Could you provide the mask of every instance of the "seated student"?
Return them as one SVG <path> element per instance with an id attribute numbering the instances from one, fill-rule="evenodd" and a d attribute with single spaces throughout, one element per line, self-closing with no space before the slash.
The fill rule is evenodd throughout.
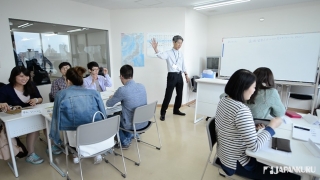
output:
<path id="1" fill-rule="evenodd" d="M 225 88 L 225 92 L 228 96 L 222 98 L 218 104 L 215 123 L 217 135 L 217 153 L 218 159 L 217 163 L 220 164 L 225 173 L 230 176 L 235 174 L 252 179 L 300 179 L 300 176 L 293 174 L 263 174 L 263 168 L 264 164 L 257 162 L 255 158 L 252 158 L 246 155 L 245 151 L 248 149 L 253 151 L 257 151 L 267 143 L 275 133 L 274 129 L 281 125 L 281 118 L 275 118 L 271 120 L 269 125 L 259 134 L 256 133 L 252 115 L 250 109 L 244 104 L 251 96 L 254 93 L 256 84 L 256 76 L 248 70 L 240 69 L 231 76 Z"/>
<path id="2" fill-rule="evenodd" d="M 52 99 L 54 99 L 54 98 L 58 91 L 63 90 L 61 89 L 66 89 L 67 85 L 66 82 L 66 78 L 65 76 L 68 69 L 72 67 L 70 63 L 68 62 L 63 62 L 59 64 L 59 68 L 62 75 L 63 76 L 57 79 L 52 82 L 51 90 L 50 94 Z"/>
<path id="3" fill-rule="evenodd" d="M 90 74 L 88 77 L 84 78 L 84 81 L 83 86 L 88 89 L 92 89 L 96 90 L 100 92 L 106 91 L 106 87 L 110 87 L 112 86 L 112 82 L 110 76 L 108 75 L 108 71 L 106 68 L 104 71 L 104 76 L 98 75 L 99 69 L 99 64 L 93 61 L 87 64 L 88 72 L 89 70 Z"/>
<path id="4" fill-rule="evenodd" d="M 256 82 L 256 90 L 252 96 L 251 96 L 250 100 L 246 101 L 246 104 L 250 109 L 254 118 L 265 119 L 271 119 L 274 117 L 279 117 L 284 116 L 285 112 L 285 108 L 281 101 L 280 97 L 277 91 L 274 87 L 275 87 L 275 84 L 273 74 L 272 72 L 269 68 L 261 67 L 254 71 L 254 73 L 257 79 Z M 257 129 L 264 128 L 264 124 L 257 124 Z M 225 92 L 220 96 L 220 98 L 226 96 Z"/>
<path id="5" fill-rule="evenodd" d="M 85 68 L 77 66 L 73 68 L 68 69 L 66 73 L 67 88 L 58 92 L 55 97 L 54 105 L 51 124 L 50 134 L 50 138 L 57 144 L 61 144 L 60 135 L 59 131 L 62 130 L 76 131 L 77 127 L 83 124 L 91 123 L 95 112 L 100 111 L 106 116 L 106 113 L 104 105 L 99 92 L 92 90 L 86 89 L 82 87 L 83 83 L 83 76 L 86 70 Z M 75 139 L 68 136 L 70 145 L 75 147 L 76 145 Z M 98 155 L 95 159 L 94 163 L 96 164 L 102 161 L 101 155 Z M 98 121 L 103 119 L 102 114 L 97 114 L 94 121 Z M 78 162 L 74 159 L 75 163 Z"/>
<path id="6" fill-rule="evenodd" d="M 23 66 L 17 66 L 12 69 L 9 79 L 9 84 L 6 85 L 0 88 L 0 104 L 2 111 L 6 111 L 10 110 L 9 106 L 19 106 L 23 107 L 34 106 L 38 104 L 42 103 L 43 100 L 36 86 L 31 82 L 30 77 L 30 71 Z M 26 138 L 28 155 L 26 161 L 33 164 L 39 164 L 45 161 L 34 152 L 34 148 L 35 142 L 39 135 L 39 131 L 27 134 Z"/>
<path id="7" fill-rule="evenodd" d="M 142 106 L 147 104 L 147 96 L 146 91 L 144 85 L 137 83 L 133 80 L 133 70 L 132 66 L 128 65 L 123 65 L 120 70 L 120 80 L 124 86 L 118 88 L 114 95 L 110 97 L 106 103 L 107 106 L 110 107 L 114 106 L 116 103 L 121 102 L 122 110 L 121 118 L 120 123 L 120 127 L 125 128 L 123 129 L 133 130 L 133 116 L 135 108 Z M 125 131 L 119 130 L 119 136 L 121 143 L 123 149 L 128 149 L 130 145 L 131 141 L 134 136 L 133 134 Z M 138 130 L 143 128 L 147 126 L 148 122 L 136 124 L 136 129 Z"/>
<path id="8" fill-rule="evenodd" d="M 275 89 L 275 85 L 274 78 L 272 71 L 268 68 L 264 67 L 261 67 L 257 69 L 252 73 L 256 75 L 256 90 L 251 97 L 247 103 L 247 104 L 251 111 L 254 118 L 267 119 L 271 119 L 274 117 L 280 117 L 285 115 L 285 108 L 281 101 L 278 91 Z"/>

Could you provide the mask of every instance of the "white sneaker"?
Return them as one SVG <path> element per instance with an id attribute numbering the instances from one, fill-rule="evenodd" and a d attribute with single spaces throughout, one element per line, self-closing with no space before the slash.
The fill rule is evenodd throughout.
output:
<path id="1" fill-rule="evenodd" d="M 94 164 L 100 164 L 102 161 L 102 157 L 103 156 L 99 155 L 95 157 L 94 158 Z"/>
<path id="2" fill-rule="evenodd" d="M 74 164 L 78 164 L 79 162 L 79 158 L 78 157 L 74 157 L 73 160 Z"/>

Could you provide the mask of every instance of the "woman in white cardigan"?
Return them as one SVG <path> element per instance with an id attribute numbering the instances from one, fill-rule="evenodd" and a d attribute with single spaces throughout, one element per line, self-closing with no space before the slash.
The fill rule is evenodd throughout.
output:
<path id="1" fill-rule="evenodd" d="M 250 109 L 244 104 L 251 96 L 254 93 L 256 84 L 256 76 L 251 72 L 244 69 L 240 69 L 231 76 L 225 88 L 225 93 L 229 95 L 221 99 L 218 105 L 215 120 L 217 136 L 217 151 L 218 159 L 217 163 L 220 164 L 225 173 L 230 176 L 235 174 L 252 179 L 300 179 L 300 176 L 288 173 L 268 174 L 269 171 L 263 174 L 263 168 L 264 164 L 257 162 L 255 158 L 252 158 L 246 155 L 245 150 L 249 149 L 253 151 L 257 151 L 267 143 L 275 133 L 274 129 L 281 125 L 281 118 L 275 118 L 271 120 L 269 125 L 259 134 L 256 133 L 255 125 L 253 119 Z"/>

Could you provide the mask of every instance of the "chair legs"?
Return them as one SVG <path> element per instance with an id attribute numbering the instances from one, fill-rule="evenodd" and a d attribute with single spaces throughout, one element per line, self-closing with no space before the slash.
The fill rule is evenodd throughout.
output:
<path id="1" fill-rule="evenodd" d="M 160 137 L 160 132 L 159 134 L 158 126 L 154 115 L 154 122 L 152 122 L 156 124 L 156 125 L 158 137 L 159 143 L 159 147 L 148 143 L 141 140 L 137 140 L 137 142 L 141 142 L 149 145 L 154 147 L 159 150 L 161 149 L 162 145 Z M 136 139 L 136 136 L 135 137 Z"/>
<path id="2" fill-rule="evenodd" d="M 135 163 L 135 165 L 139 166 L 141 162 L 140 152 L 138 144 L 138 142 L 140 142 L 154 147 L 158 150 L 160 150 L 162 146 L 161 139 L 160 140 L 160 135 L 156 119 L 155 118 L 155 114 L 154 117 L 154 122 L 151 122 L 156 124 L 156 125 L 158 137 L 159 142 L 159 146 L 156 146 L 154 145 L 141 140 L 140 139 L 138 140 L 136 136 L 137 136 L 137 132 L 135 130 L 134 133 L 134 138 L 136 142 L 136 146 L 138 157 L 138 162 L 131 159 L 127 157 L 123 156 L 125 158 L 128 160 L 129 160 Z M 121 155 L 117 153 L 116 153 L 116 155 Z M 123 130 L 125 130 L 124 128 Z"/>
<path id="3" fill-rule="evenodd" d="M 117 168 L 116 166 L 109 162 L 109 160 L 105 159 L 105 162 L 109 164 L 115 168 L 118 172 L 120 172 L 123 178 L 126 178 L 126 175 L 127 173 L 124 159 L 122 147 L 119 137 L 119 131 L 117 134 L 117 139 L 120 145 L 120 147 L 121 155 L 116 153 L 113 151 L 113 153 L 115 156 L 118 155 L 122 156 L 122 158 L 124 169 L 124 173 Z"/>
<path id="4" fill-rule="evenodd" d="M 210 162 L 210 158 L 211 158 L 212 151 L 210 151 L 210 153 L 206 162 L 205 168 L 202 175 L 201 180 L 203 179 L 207 166 Z"/>
<path id="5" fill-rule="evenodd" d="M 66 167 L 67 165 L 66 176 L 67 180 L 70 180 L 68 172 L 68 163 L 69 165 L 68 158 L 69 153 L 68 150 L 68 143 L 67 138 L 66 131 L 63 132 L 64 144 L 65 149 L 66 161 Z"/>

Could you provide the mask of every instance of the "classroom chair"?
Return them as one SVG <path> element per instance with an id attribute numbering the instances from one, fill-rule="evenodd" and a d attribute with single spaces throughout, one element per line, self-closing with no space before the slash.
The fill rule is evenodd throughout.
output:
<path id="1" fill-rule="evenodd" d="M 215 158 L 214 156 L 212 163 L 210 160 L 212 153 L 214 145 L 217 143 L 217 137 L 215 127 L 215 118 L 211 118 L 207 123 L 206 129 L 207 129 L 208 140 L 209 144 L 209 148 L 210 150 L 208 158 L 206 162 L 205 168 L 202 175 L 201 180 L 202 180 L 205 174 L 207 167 L 208 164 L 212 164 L 214 166 L 218 168 L 219 175 L 224 177 L 228 177 L 229 179 L 233 179 L 229 176 L 227 176 L 224 172 L 220 172 L 221 167 L 220 165 L 216 163 L 217 159 L 217 154 L 215 154 Z"/>
<path id="2" fill-rule="evenodd" d="M 115 143 L 114 138 L 116 134 L 119 142 L 119 136 L 120 116 L 118 115 L 113 117 L 99 121 L 87 124 L 81 125 L 77 128 L 76 133 L 76 145 L 77 153 L 79 160 L 80 169 L 81 175 L 81 179 L 83 180 L 83 176 L 82 169 L 81 160 L 85 158 L 89 158 L 94 157 L 98 155 L 104 154 L 114 147 Z M 120 171 L 117 167 L 112 164 L 105 158 L 105 162 L 108 163 L 121 173 L 121 175 L 125 178 L 127 173 L 121 145 L 120 142 L 120 148 L 122 159 L 124 170 L 124 172 Z M 66 155 L 67 175 L 67 179 L 70 180 L 70 178 L 68 175 L 68 149 L 72 151 L 70 147 L 67 142 L 67 138 L 66 131 L 64 131 L 64 138 Z"/>
<path id="3" fill-rule="evenodd" d="M 137 162 L 129 158 L 125 157 L 127 159 L 135 163 L 135 165 L 139 166 L 141 162 L 140 153 L 138 145 L 138 142 L 144 143 L 154 147 L 158 150 L 160 150 L 162 146 L 159 132 L 157 122 L 155 117 L 155 113 L 156 109 L 157 101 L 154 102 L 143 106 L 141 106 L 135 109 L 133 119 L 133 130 L 128 130 L 120 127 L 120 129 L 125 131 L 130 132 L 134 134 L 134 138 L 136 142 L 136 147 L 139 161 Z M 137 138 L 137 134 L 140 134 L 146 132 L 151 127 L 154 122 L 156 126 L 159 143 L 159 146 L 156 146 L 148 143 Z M 135 124 L 139 123 L 143 123 L 144 122 L 148 122 L 148 124 L 145 128 L 137 130 L 135 126 Z M 152 117 L 154 120 L 155 121 L 151 121 Z"/>

